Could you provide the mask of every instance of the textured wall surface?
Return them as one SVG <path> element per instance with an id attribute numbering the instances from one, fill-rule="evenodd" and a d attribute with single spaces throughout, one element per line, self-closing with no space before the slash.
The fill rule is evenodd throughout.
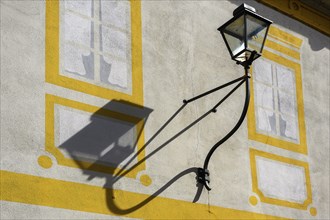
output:
<path id="1" fill-rule="evenodd" d="M 232 61 L 217 28 L 232 17 L 232 13 L 243 1 L 92 1 L 4 1 L 1 7 L 1 219 L 115 219 L 122 218 L 155 219 L 164 218 L 203 219 L 262 219 L 272 217 L 303 219 L 329 219 L 329 211 L 329 132 L 329 37 L 256 1 L 247 1 L 260 14 L 274 21 L 262 55 L 251 68 L 251 101 L 247 117 L 238 131 L 213 154 L 209 165 L 212 190 L 199 192 L 196 181 L 197 168 L 202 166 L 209 149 L 235 126 L 243 108 L 245 93 L 243 85 L 213 113 L 205 114 L 235 86 L 229 87 L 186 105 L 182 101 L 244 75 L 244 69 Z"/>

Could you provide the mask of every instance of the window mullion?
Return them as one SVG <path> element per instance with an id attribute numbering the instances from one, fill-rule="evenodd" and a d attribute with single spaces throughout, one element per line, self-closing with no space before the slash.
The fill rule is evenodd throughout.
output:
<path id="1" fill-rule="evenodd" d="M 97 21 L 100 21 L 101 20 L 100 15 L 100 1 L 92 1 L 94 5 L 94 19 L 93 17 L 94 26 L 93 24 L 94 29 L 92 30 L 94 43 L 94 81 L 96 82 L 100 82 L 100 41 L 101 33 L 100 28 L 101 30 L 101 24 Z"/>
<path id="2" fill-rule="evenodd" d="M 274 104 L 274 108 L 276 131 L 276 135 L 280 136 L 280 125 L 279 102 L 279 94 L 277 86 L 278 86 L 277 77 L 276 67 L 273 63 L 272 65 L 272 69 L 273 85 L 273 90 Z"/>

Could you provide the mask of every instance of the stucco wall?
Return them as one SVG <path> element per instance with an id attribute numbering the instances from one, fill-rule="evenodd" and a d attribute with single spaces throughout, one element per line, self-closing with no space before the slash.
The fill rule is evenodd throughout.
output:
<path id="1" fill-rule="evenodd" d="M 217 28 L 232 17 L 232 11 L 244 1 L 144 1 L 126 2 L 117 9 L 107 1 L 94 1 L 93 7 L 86 1 L 82 5 L 66 4 L 62 1 L 1 1 L 1 219 L 96 218 L 185 218 L 256 218 L 277 217 L 303 219 L 329 219 L 329 38 L 297 21 L 254 1 L 247 1 L 262 15 L 274 21 L 262 60 L 274 68 L 269 70 L 277 83 L 270 85 L 255 78 L 266 71 L 257 70 L 268 65 L 260 63 L 252 67 L 252 97 L 248 115 L 239 130 L 214 153 L 209 166 L 212 190 L 208 193 L 204 188 L 197 202 L 192 202 L 198 193 L 196 185 L 196 169 L 202 166 L 209 149 L 235 125 L 242 111 L 245 92 L 243 86 L 219 107 L 217 112 L 200 118 L 229 92 L 230 87 L 184 106 L 182 101 L 244 75 L 244 69 L 232 61 Z M 258 112 L 270 99 L 266 90 L 258 89 L 258 83 L 268 86 L 274 105 L 273 113 L 278 119 L 273 122 L 263 119 Z M 282 134 L 281 118 L 288 115 L 295 120 L 293 130 L 298 134 L 295 140 L 289 133 L 289 120 Z M 281 88 L 279 77 L 285 69 L 293 76 L 289 87 Z M 281 101 L 282 88 L 292 102 Z M 278 131 L 267 131 L 261 124 L 275 126 Z M 283 113 L 281 107 L 286 104 L 293 115 Z"/>

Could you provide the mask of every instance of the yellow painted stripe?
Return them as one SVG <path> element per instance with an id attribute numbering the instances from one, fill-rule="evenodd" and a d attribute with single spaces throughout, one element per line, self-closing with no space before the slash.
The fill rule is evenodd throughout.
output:
<path id="1" fill-rule="evenodd" d="M 299 49 L 301 49 L 300 48 L 302 44 L 303 40 L 297 37 L 282 30 L 278 28 L 273 25 L 273 26 L 270 27 L 268 35 L 282 42 L 295 47 Z"/>
<path id="2" fill-rule="evenodd" d="M 288 48 L 275 42 L 268 39 L 267 39 L 265 43 L 265 46 L 277 51 L 279 51 L 284 54 L 293 58 L 297 60 L 300 60 L 300 53 L 294 50 Z"/>
<path id="3" fill-rule="evenodd" d="M 143 79 L 142 50 L 142 27 L 141 22 L 142 24 L 141 11 L 141 1 L 139 0 L 131 0 L 131 23 L 132 45 L 131 51 L 132 55 L 132 79 L 133 89 L 132 93 L 136 98 L 137 102 L 135 103 L 142 105 L 143 103 Z"/>
<path id="4" fill-rule="evenodd" d="M 104 214 L 119 215 L 132 218 L 155 219 L 226 219 L 285 219 L 278 217 L 232 209 L 212 206 L 208 207 L 207 205 L 159 197 L 155 198 L 148 203 L 142 205 L 137 210 L 126 213 L 124 210 L 137 205 L 149 198 L 151 196 L 126 191 L 105 189 L 100 187 L 77 183 L 34 176 L 6 171 L 0 171 L 1 175 L 1 200 L 45 206 L 74 210 Z M 110 202 L 107 202 L 107 197 L 111 197 Z"/>

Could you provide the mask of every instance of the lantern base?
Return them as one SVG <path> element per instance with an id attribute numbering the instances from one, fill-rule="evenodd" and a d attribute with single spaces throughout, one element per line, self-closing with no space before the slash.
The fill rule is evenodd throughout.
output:
<path id="1" fill-rule="evenodd" d="M 242 62 L 240 61 L 236 61 L 237 66 L 238 65 L 240 65 L 244 66 L 245 69 L 250 69 L 250 67 L 252 63 L 255 59 L 259 57 L 257 52 L 256 51 L 252 51 L 252 52 L 249 58 L 246 60 Z"/>

